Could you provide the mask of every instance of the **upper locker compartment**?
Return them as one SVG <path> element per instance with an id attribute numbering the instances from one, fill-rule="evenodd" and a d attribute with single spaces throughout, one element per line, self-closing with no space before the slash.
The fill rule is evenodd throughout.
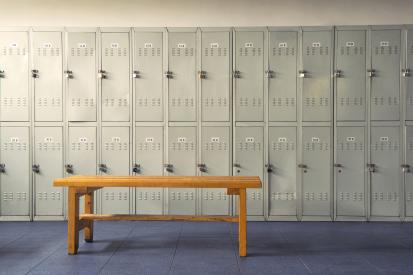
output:
<path id="1" fill-rule="evenodd" d="M 170 30 L 168 34 L 169 40 L 168 39 L 169 48 L 168 52 L 169 66 L 169 70 L 165 73 L 168 80 L 169 106 L 169 121 L 196 121 L 196 66 L 196 28 L 189 28 L 191 29 Z"/>
<path id="2" fill-rule="evenodd" d="M 102 32 L 101 37 L 101 68 L 98 73 L 98 77 L 101 81 L 101 90 L 102 121 L 129 121 L 130 107 L 130 47 L 129 32 Z"/>
<path id="3" fill-rule="evenodd" d="M 62 74 L 63 66 L 62 33 L 57 31 L 35 31 L 32 35 L 32 49 L 33 67 L 31 73 L 34 83 L 35 121 L 62 121 L 63 111 L 62 105 L 63 97 L 63 72 Z"/>
<path id="4" fill-rule="evenodd" d="M 230 42 L 231 34 L 228 30 L 218 31 L 211 31 L 203 30 L 201 36 L 201 71 L 197 72 L 201 83 L 202 121 L 229 121 L 230 117 L 230 107 L 231 69 L 231 44 Z"/>
<path id="5" fill-rule="evenodd" d="M 413 65 L 413 29 L 409 29 L 407 32 L 407 45 L 406 62 L 406 66 L 403 70 L 403 75 L 406 79 L 405 78 L 406 88 L 406 98 L 405 102 L 406 106 L 406 120 L 413 120 L 413 79 L 412 75 Z"/>
<path id="6" fill-rule="evenodd" d="M 0 121 L 29 121 L 29 94 L 28 63 L 29 48 L 28 35 L 27 31 L 1 31 L 0 34 Z"/>
<path id="7" fill-rule="evenodd" d="M 135 95 L 135 121 L 163 121 L 163 110 L 164 106 L 163 97 L 163 69 L 164 65 L 163 60 L 163 31 L 142 31 L 136 28 L 134 39 L 135 46 L 134 59 L 134 72 L 133 72 Z"/>
<path id="8" fill-rule="evenodd" d="M 269 36 L 269 69 L 266 73 L 268 79 L 269 91 L 268 105 L 269 111 L 269 121 L 284 121 L 293 122 L 297 120 L 297 80 L 298 40 L 298 31 L 270 31 Z"/>
<path id="9" fill-rule="evenodd" d="M 384 30 L 372 30 L 371 35 L 372 58 L 371 62 L 372 66 L 368 73 L 371 79 L 371 120 L 376 121 L 398 121 L 400 118 L 400 63 L 401 37 L 401 31 L 396 29 L 392 30 L 386 29 Z"/>
<path id="10" fill-rule="evenodd" d="M 303 30 L 302 53 L 302 68 L 299 72 L 298 76 L 302 79 L 302 120 L 306 122 L 328 122 L 332 120 L 332 62 L 332 34 L 331 30 Z"/>
<path id="11" fill-rule="evenodd" d="M 264 94 L 264 46 L 265 30 L 252 30 L 235 30 L 235 69 L 234 73 L 235 82 L 234 86 L 235 94 L 235 121 L 263 121 L 264 117 L 264 110 L 263 106 Z"/>
<path id="12" fill-rule="evenodd" d="M 336 103 L 337 121 L 364 121 L 366 116 L 366 30 L 336 30 L 336 49 L 335 53 L 336 57 L 336 67 L 334 73 L 336 80 Z"/>
<path id="13" fill-rule="evenodd" d="M 96 75 L 96 32 L 67 32 L 67 68 L 64 75 L 67 80 L 67 115 L 68 121 L 96 121 L 97 115 L 96 107 L 97 93 L 96 86 L 97 82 Z"/>

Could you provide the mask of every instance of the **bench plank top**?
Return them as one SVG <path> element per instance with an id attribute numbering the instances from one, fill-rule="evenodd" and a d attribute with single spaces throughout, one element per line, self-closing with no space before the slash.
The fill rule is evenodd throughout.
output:
<path id="1" fill-rule="evenodd" d="M 260 178 L 257 176 L 72 176 L 65 178 L 59 178 L 54 180 L 54 186 L 81 187 L 162 187 L 195 188 L 261 188 L 262 184 Z"/>

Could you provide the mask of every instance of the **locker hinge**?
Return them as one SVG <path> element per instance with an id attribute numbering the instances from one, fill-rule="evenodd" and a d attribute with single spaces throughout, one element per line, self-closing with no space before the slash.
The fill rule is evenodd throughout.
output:
<path id="1" fill-rule="evenodd" d="M 0 173 L 5 173 L 6 172 L 5 165 L 6 164 L 0 164 Z"/>
<path id="2" fill-rule="evenodd" d="M 134 78 L 140 78 L 140 72 L 138 71 L 133 71 L 132 76 Z"/>
<path id="3" fill-rule="evenodd" d="M 171 79 L 173 78 L 173 73 L 171 71 L 167 71 L 164 73 L 166 78 Z"/>
<path id="4" fill-rule="evenodd" d="M 140 173 L 141 171 L 141 165 L 139 164 L 134 164 L 132 170 L 134 173 Z"/>
<path id="5" fill-rule="evenodd" d="M 207 169 L 206 164 L 199 164 L 197 165 L 200 171 L 201 172 L 206 173 L 207 171 Z"/>
<path id="6" fill-rule="evenodd" d="M 167 172 L 172 173 L 173 173 L 173 165 L 171 164 L 164 164 L 164 167 Z"/>
<path id="7" fill-rule="evenodd" d="M 35 69 L 33 69 L 32 71 L 31 69 L 31 74 L 33 78 L 39 78 L 39 71 Z"/>
<path id="8" fill-rule="evenodd" d="M 40 173 L 40 165 L 38 164 L 33 164 L 32 167 L 32 171 L 35 173 Z"/>
<path id="9" fill-rule="evenodd" d="M 402 74 L 404 77 L 408 77 L 411 76 L 411 70 L 408 68 L 404 69 L 402 69 Z"/>
<path id="10" fill-rule="evenodd" d="M 367 70 L 368 76 L 371 78 L 376 76 L 376 70 L 372 69 L 368 69 L 370 70 Z"/>

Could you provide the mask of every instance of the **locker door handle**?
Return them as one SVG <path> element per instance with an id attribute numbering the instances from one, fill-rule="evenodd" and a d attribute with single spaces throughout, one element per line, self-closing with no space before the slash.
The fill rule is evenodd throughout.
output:
<path id="1" fill-rule="evenodd" d="M 272 70 L 266 70 L 265 73 L 267 78 L 274 78 L 275 74 L 276 73 Z"/>
<path id="2" fill-rule="evenodd" d="M 376 70 L 372 69 L 368 69 L 370 70 L 367 70 L 368 76 L 371 78 L 376 76 Z"/>
<path id="3" fill-rule="evenodd" d="M 70 79 L 74 78 L 73 77 L 73 72 L 69 70 L 65 70 L 67 71 L 64 71 L 64 74 L 65 78 Z"/>
<path id="4" fill-rule="evenodd" d="M 138 71 L 133 71 L 132 77 L 135 78 L 140 78 L 140 72 Z"/>
<path id="5" fill-rule="evenodd" d="M 377 165 L 373 164 L 370 163 L 366 165 L 368 170 L 368 171 L 373 173 L 376 172 L 376 166 Z"/>
<path id="6" fill-rule="evenodd" d="M 31 74 L 33 78 L 39 78 L 39 71 L 35 69 L 33 69 L 32 71 L 31 69 Z"/>
<path id="7" fill-rule="evenodd" d="M 164 164 L 164 167 L 167 172 L 172 173 L 173 173 L 173 165 L 171 164 Z"/>
<path id="8" fill-rule="evenodd" d="M 104 172 L 102 173 L 107 173 L 108 169 L 106 165 L 107 164 L 99 164 L 99 171 Z"/>
<path id="9" fill-rule="evenodd" d="M 342 77 L 342 71 L 340 70 L 335 70 L 334 75 L 334 77 L 338 78 Z"/>
<path id="10" fill-rule="evenodd" d="M 308 72 L 304 70 L 300 70 L 298 73 L 298 77 L 301 78 L 307 78 L 308 76 Z"/>
<path id="11" fill-rule="evenodd" d="M 309 167 L 307 165 L 303 164 L 298 164 L 298 168 L 306 169 Z"/>
<path id="12" fill-rule="evenodd" d="M 65 167 L 66 172 L 69 174 L 73 174 L 73 165 L 71 164 L 66 164 Z"/>
<path id="13" fill-rule="evenodd" d="M 172 79 L 173 77 L 173 73 L 170 71 L 166 71 L 165 73 L 165 77 L 169 79 Z"/>
<path id="14" fill-rule="evenodd" d="M 410 171 L 410 165 L 406 164 L 402 164 L 401 167 L 403 172 L 405 173 L 409 173 Z"/>
<path id="15" fill-rule="evenodd" d="M 134 173 L 140 173 L 141 171 L 141 165 L 139 164 L 134 164 L 132 170 Z"/>
<path id="16" fill-rule="evenodd" d="M 233 77 L 236 78 L 241 78 L 241 72 L 237 70 L 236 69 L 233 73 Z"/>
<path id="17" fill-rule="evenodd" d="M 32 167 L 32 171 L 35 173 L 40 173 L 40 165 L 37 164 L 33 164 Z"/>
<path id="18" fill-rule="evenodd" d="M 206 173 L 207 172 L 207 168 L 206 164 L 198 164 L 198 167 L 200 171 Z"/>
<path id="19" fill-rule="evenodd" d="M 265 167 L 267 168 L 267 172 L 270 173 L 272 173 L 274 169 L 274 166 L 271 164 L 266 164 Z"/>
<path id="20" fill-rule="evenodd" d="M 107 77 L 107 72 L 104 70 L 99 70 L 98 73 L 98 78 L 102 79 L 106 79 Z"/>
<path id="21" fill-rule="evenodd" d="M 411 76 L 411 70 L 408 68 L 404 69 L 402 69 L 402 74 L 404 77 L 408 77 Z"/>
<path id="22" fill-rule="evenodd" d="M 334 168 L 335 167 L 339 169 L 337 170 L 339 174 L 340 173 L 342 172 L 343 165 L 341 164 L 336 164 L 338 163 L 334 164 Z"/>
<path id="23" fill-rule="evenodd" d="M 198 71 L 198 75 L 200 79 L 206 79 L 207 77 L 207 72 L 205 71 Z"/>
<path id="24" fill-rule="evenodd" d="M 0 173 L 5 173 L 6 172 L 5 168 L 5 164 L 0 164 Z"/>
<path id="25" fill-rule="evenodd" d="M 234 162 L 233 167 L 237 168 L 241 168 L 241 165 L 239 163 L 235 163 Z"/>
<path id="26" fill-rule="evenodd" d="M 4 75 L 5 71 L 4 70 L 0 70 L 0 78 L 5 78 L 5 73 Z"/>

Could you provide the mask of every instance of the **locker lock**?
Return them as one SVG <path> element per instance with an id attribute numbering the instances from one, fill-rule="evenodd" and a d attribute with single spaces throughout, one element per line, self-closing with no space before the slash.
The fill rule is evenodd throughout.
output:
<path id="1" fill-rule="evenodd" d="M 233 77 L 236 78 L 241 78 L 241 72 L 237 70 L 236 69 L 233 73 Z"/>
<path id="2" fill-rule="evenodd" d="M 304 70 L 300 70 L 298 73 L 298 77 L 300 78 L 304 78 L 308 77 L 308 72 Z"/>
<path id="3" fill-rule="evenodd" d="M 172 173 L 173 173 L 173 165 L 171 164 L 164 164 L 164 167 L 167 172 Z"/>
<path id="4" fill-rule="evenodd" d="M 207 169 L 206 164 L 198 164 L 198 169 L 199 167 L 200 172 L 206 173 L 207 171 Z"/>
<path id="5" fill-rule="evenodd" d="M 409 173 L 410 171 L 410 165 L 406 164 L 402 164 L 401 167 L 403 172 L 405 173 Z"/>
<path id="6" fill-rule="evenodd" d="M 39 71 L 35 69 L 34 68 L 31 72 L 33 78 L 39 78 Z"/>
<path id="7" fill-rule="evenodd" d="M 274 169 L 274 166 L 271 164 L 266 164 L 265 167 L 267 168 L 267 172 L 270 173 L 272 173 Z"/>
<path id="8" fill-rule="evenodd" d="M 108 169 L 106 165 L 107 164 L 99 164 L 99 171 L 105 173 L 107 173 Z"/>
<path id="9" fill-rule="evenodd" d="M 371 78 L 376 76 L 376 70 L 372 69 L 368 69 L 370 70 L 367 70 L 368 76 Z"/>
<path id="10" fill-rule="evenodd" d="M 241 168 L 240 170 L 241 166 L 239 163 L 234 163 L 233 166 L 235 168 L 237 168 L 236 172 L 239 173 L 241 172 Z"/>
<path id="11" fill-rule="evenodd" d="M 65 167 L 66 172 L 69 174 L 73 174 L 73 165 L 71 164 L 66 164 Z"/>
<path id="12" fill-rule="evenodd" d="M 408 77 L 411 76 L 411 70 L 408 68 L 404 69 L 402 69 L 402 74 L 404 77 Z"/>
<path id="13" fill-rule="evenodd" d="M 40 173 L 40 165 L 38 164 L 33 164 L 32 167 L 32 171 L 35 173 Z"/>
<path id="14" fill-rule="evenodd" d="M 335 167 L 339 169 L 337 170 L 339 174 L 340 173 L 342 172 L 343 165 L 341 164 L 336 164 L 338 163 L 334 164 L 334 168 Z"/>
<path id="15" fill-rule="evenodd" d="M 73 77 L 73 72 L 69 70 L 65 70 L 67 71 L 64 71 L 64 74 L 65 78 L 70 79 L 74 78 Z"/>
<path id="16" fill-rule="evenodd" d="M 207 72 L 205 71 L 198 71 L 198 75 L 200 79 L 206 79 L 207 77 Z"/>
<path id="17" fill-rule="evenodd" d="M 99 70 L 98 73 L 98 78 L 102 79 L 106 79 L 107 78 L 107 74 L 105 70 Z"/>
<path id="18" fill-rule="evenodd" d="M 5 71 L 4 70 L 0 70 L 0 78 L 4 78 L 5 77 L 5 73 L 4 75 Z"/>
<path id="19" fill-rule="evenodd" d="M 334 77 L 338 78 L 342 77 L 342 71 L 340 70 L 335 70 L 334 73 Z"/>
<path id="20" fill-rule="evenodd" d="M 376 172 L 376 165 L 374 164 L 368 163 L 367 165 L 367 169 L 368 171 L 373 173 Z"/>
<path id="21" fill-rule="evenodd" d="M 166 71 L 165 73 L 165 77 L 169 79 L 172 79 L 173 77 L 173 73 L 170 71 Z"/>
<path id="22" fill-rule="evenodd" d="M 132 170 L 134 173 L 140 173 L 141 171 L 141 165 L 139 164 L 134 164 Z"/>
<path id="23" fill-rule="evenodd" d="M 267 78 L 274 78 L 275 72 L 272 70 L 266 70 L 265 73 Z"/>
<path id="24" fill-rule="evenodd" d="M 140 78 L 140 72 L 138 71 L 133 71 L 132 76 L 134 78 Z"/>
<path id="25" fill-rule="evenodd" d="M 304 164 L 298 164 L 298 168 L 304 169 L 302 170 L 304 171 L 302 172 L 307 173 L 308 166 Z"/>
<path id="26" fill-rule="evenodd" d="M 5 173 L 6 172 L 5 169 L 5 164 L 0 164 L 0 173 Z"/>

